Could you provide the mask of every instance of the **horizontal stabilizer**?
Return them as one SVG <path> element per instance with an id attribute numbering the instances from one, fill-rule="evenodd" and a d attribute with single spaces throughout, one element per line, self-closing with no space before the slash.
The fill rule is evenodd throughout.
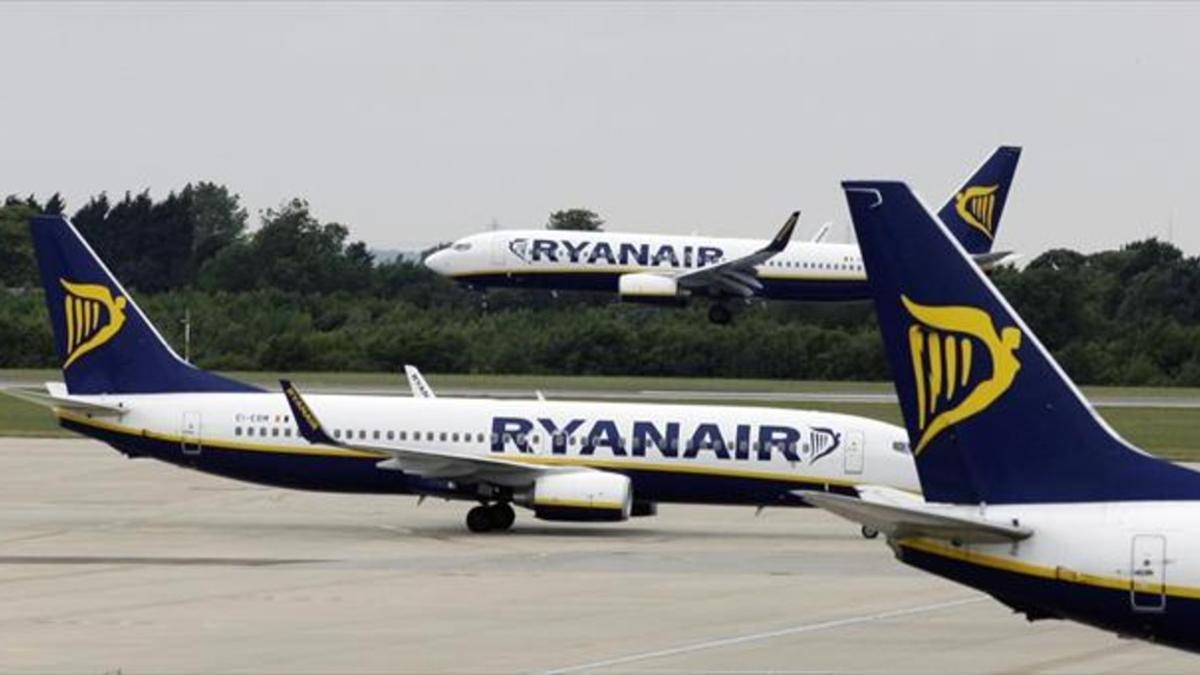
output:
<path id="1" fill-rule="evenodd" d="M 929 506 L 915 499 L 902 504 L 896 500 L 882 501 L 872 492 L 864 491 L 862 499 L 824 492 L 799 490 L 793 492 L 809 503 L 847 519 L 867 526 L 885 534 L 890 539 L 917 537 L 928 537 L 965 543 L 1001 543 L 1026 539 L 1033 534 L 1032 530 L 1015 524 L 1003 523 L 957 514 L 946 513 L 944 507 Z"/>
<path id="2" fill-rule="evenodd" d="M 0 392 L 29 403 L 49 408 L 65 409 L 87 414 L 116 415 L 124 415 L 129 409 L 120 406 L 97 403 L 76 398 L 66 394 L 65 387 L 60 383 L 45 383 L 49 393 L 34 390 L 13 387 L 0 389 Z"/>

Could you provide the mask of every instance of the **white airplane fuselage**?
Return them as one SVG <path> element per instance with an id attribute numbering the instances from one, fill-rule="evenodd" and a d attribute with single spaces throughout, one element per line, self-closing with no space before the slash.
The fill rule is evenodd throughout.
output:
<path id="1" fill-rule="evenodd" d="M 839 414 L 750 407 L 440 398 L 434 399 L 382 396 L 313 395 L 305 397 L 331 435 L 347 443 L 480 455 L 533 464 L 585 466 L 629 475 L 636 501 L 805 506 L 792 490 L 813 489 L 851 493 L 857 483 L 884 484 L 915 492 L 917 480 L 904 429 L 886 423 Z M 265 393 L 181 393 L 71 397 L 128 410 L 120 416 L 57 410 L 62 426 L 104 441 L 130 455 L 150 457 L 236 479 L 277 486 L 326 491 L 418 494 L 478 499 L 477 488 L 448 479 L 426 479 L 382 466 L 388 454 L 341 447 L 314 445 L 300 437 L 283 394 Z"/>
<path id="2" fill-rule="evenodd" d="M 928 538 L 901 538 L 889 542 L 900 559 L 907 564 L 985 591 L 1031 618 L 1066 618 L 1125 634 L 1147 636 L 1163 643 L 1194 650 L 1200 642 L 1200 572 L 1200 503 L 1192 501 L 1117 502 L 967 506 L 928 504 L 926 510 L 952 515 L 984 517 L 989 521 L 1018 524 L 1034 531 L 1030 538 L 1012 543 L 988 544 L 961 544 Z"/>
<path id="3" fill-rule="evenodd" d="M 645 273 L 670 276 L 691 272 L 751 254 L 762 247 L 762 240 L 630 233 L 535 230 L 506 230 L 470 235 L 427 257 L 424 264 L 441 275 L 475 287 L 511 287 L 618 292 L 622 275 Z M 856 244 L 793 242 L 753 271 L 763 287 L 758 295 L 763 298 L 830 301 L 867 299 L 870 295 L 859 252 Z"/>

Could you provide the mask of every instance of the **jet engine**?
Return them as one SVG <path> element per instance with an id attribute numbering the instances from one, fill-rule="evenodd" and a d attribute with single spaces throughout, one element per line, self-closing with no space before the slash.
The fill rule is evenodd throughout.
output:
<path id="1" fill-rule="evenodd" d="M 562 521 L 624 521 L 630 517 L 633 502 L 631 480 L 623 474 L 595 471 L 580 471 L 567 473 L 543 475 L 536 480 L 529 494 L 516 501 L 532 508 L 536 517 L 543 520 Z"/>
<path id="2" fill-rule="evenodd" d="M 683 296 L 687 295 L 687 291 L 680 289 L 676 281 L 672 278 L 657 274 L 645 273 L 631 273 L 621 275 L 618 280 L 618 290 L 620 297 L 623 301 L 646 303 L 680 303 Z"/>

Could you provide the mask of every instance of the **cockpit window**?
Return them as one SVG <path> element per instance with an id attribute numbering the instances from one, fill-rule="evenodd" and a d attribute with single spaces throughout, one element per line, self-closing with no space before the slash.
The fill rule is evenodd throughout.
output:
<path id="1" fill-rule="evenodd" d="M 459 251 L 466 251 L 471 249 L 472 245 L 469 243 L 464 242 L 462 243 L 457 243 L 452 246 L 452 250 Z"/>

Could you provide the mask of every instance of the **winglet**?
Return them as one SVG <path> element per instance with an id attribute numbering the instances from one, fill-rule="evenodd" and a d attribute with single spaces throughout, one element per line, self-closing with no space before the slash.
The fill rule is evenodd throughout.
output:
<path id="1" fill-rule="evenodd" d="M 324 430 L 320 422 L 294 386 L 289 380 L 280 380 L 280 384 L 288 404 L 292 412 L 301 436 L 310 443 L 325 445 L 341 445 L 341 443 L 328 435 Z"/>
<path id="2" fill-rule="evenodd" d="M 794 230 L 797 224 L 800 213 L 799 211 L 794 211 L 774 238 L 763 251 L 774 253 L 778 253 L 784 250 L 791 238 Z"/>
<path id="3" fill-rule="evenodd" d="M 433 399 L 437 396 L 423 377 L 419 370 L 414 366 L 406 364 L 404 369 L 414 398 L 419 398 Z"/>

